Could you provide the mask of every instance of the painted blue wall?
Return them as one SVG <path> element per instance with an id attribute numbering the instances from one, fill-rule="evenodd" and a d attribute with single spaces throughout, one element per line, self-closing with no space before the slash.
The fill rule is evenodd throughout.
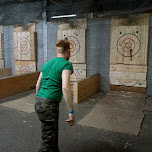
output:
<path id="1" fill-rule="evenodd" d="M 94 74 L 100 74 L 100 90 L 105 91 L 109 91 L 110 89 L 109 77 L 110 59 L 110 42 L 111 24 L 111 20 L 109 19 L 103 19 L 101 20 L 88 20 L 87 39 L 87 76 L 90 76 Z"/>
<path id="2" fill-rule="evenodd" d="M 14 50 L 13 37 L 14 27 L 12 26 L 5 26 L 3 27 L 4 43 L 4 56 L 5 64 L 5 68 L 12 68 L 12 75 L 15 75 L 15 67 L 14 54 Z"/>
<path id="3" fill-rule="evenodd" d="M 56 57 L 57 56 L 56 53 L 56 49 L 57 35 L 58 26 L 57 23 L 48 23 L 48 31 L 47 29 L 48 33 L 48 38 L 47 36 L 48 42 L 47 44 L 48 48 L 47 46 L 48 50 L 48 55 L 47 53 L 48 57 L 48 61 Z"/>
<path id="4" fill-rule="evenodd" d="M 57 35 L 57 31 L 58 27 L 57 23 L 48 23 L 47 26 L 47 33 L 48 35 L 47 40 L 48 38 L 47 46 L 48 50 L 46 51 L 48 51 L 47 56 L 48 57 L 47 61 L 48 61 L 56 57 L 56 47 Z M 43 33 L 42 24 L 38 24 L 36 25 L 37 39 L 37 70 L 40 71 L 41 71 L 41 69 L 44 64 L 44 60 L 43 45 Z"/>
<path id="5" fill-rule="evenodd" d="M 42 24 L 38 24 L 36 25 L 37 39 L 37 49 L 36 53 L 37 57 L 37 70 L 40 71 L 41 71 L 41 69 L 44 63 L 44 59 L 43 46 L 43 35 Z"/>

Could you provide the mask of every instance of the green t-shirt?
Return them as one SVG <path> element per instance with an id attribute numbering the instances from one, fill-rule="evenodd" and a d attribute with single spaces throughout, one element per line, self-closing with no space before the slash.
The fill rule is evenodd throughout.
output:
<path id="1" fill-rule="evenodd" d="M 40 89 L 37 95 L 37 96 L 54 100 L 60 102 L 62 99 L 63 94 L 62 91 L 62 71 L 66 69 L 71 70 L 73 74 L 73 68 L 71 63 L 65 59 L 60 57 L 57 57 L 49 61 L 45 64 L 43 65 L 42 70 L 41 72 L 43 73 L 42 80 L 42 84 Z"/>

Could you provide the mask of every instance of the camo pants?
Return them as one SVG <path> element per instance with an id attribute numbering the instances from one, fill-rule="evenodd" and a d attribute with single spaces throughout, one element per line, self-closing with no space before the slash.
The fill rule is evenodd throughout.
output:
<path id="1" fill-rule="evenodd" d="M 58 145 L 58 126 L 59 108 L 59 103 L 55 101 L 48 99 L 40 97 L 36 97 L 35 106 L 35 110 L 38 116 L 40 121 L 41 121 L 42 135 L 42 144 L 40 149 L 39 152 L 59 152 Z"/>

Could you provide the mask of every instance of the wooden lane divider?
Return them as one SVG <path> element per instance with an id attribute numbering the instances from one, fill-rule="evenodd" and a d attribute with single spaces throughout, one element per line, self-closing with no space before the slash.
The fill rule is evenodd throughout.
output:
<path id="1" fill-rule="evenodd" d="M 101 75 L 97 74 L 95 75 L 94 75 L 90 77 L 88 77 L 82 80 L 75 82 L 74 83 L 74 88 L 73 92 L 74 96 L 73 94 L 74 103 L 78 103 L 78 104 L 85 100 L 86 99 L 100 90 L 100 76 Z"/>
<path id="2" fill-rule="evenodd" d="M 32 73 L 24 75 L 10 77 L 8 78 L 4 78 L 0 79 L 0 99 L 19 93 L 29 90 L 35 87 L 39 74 L 39 72 L 34 72 L 36 73 Z"/>

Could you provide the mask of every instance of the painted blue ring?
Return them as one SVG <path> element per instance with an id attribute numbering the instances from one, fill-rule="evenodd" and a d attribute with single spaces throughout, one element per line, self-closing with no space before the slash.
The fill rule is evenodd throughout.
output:
<path id="1" fill-rule="evenodd" d="M 136 55 L 140 50 L 141 46 L 141 43 L 138 37 L 135 35 L 131 33 L 127 33 L 123 35 L 118 39 L 117 44 L 117 50 L 119 53 L 120 54 L 125 57 L 132 57 Z M 126 56 L 121 53 L 118 48 L 118 43 L 121 38 L 126 35 L 129 34 L 135 36 L 139 41 L 140 46 L 138 51 L 134 54 L 131 56 Z"/>
<path id="2" fill-rule="evenodd" d="M 118 78 L 119 83 L 124 86 L 127 86 L 125 85 L 124 85 Z M 137 82 L 131 86 L 135 86 L 138 82 L 140 80 L 137 80 Z"/>
<path id="3" fill-rule="evenodd" d="M 75 69 L 75 70 L 79 75 L 80 77 L 80 75 L 79 71 Z"/>

